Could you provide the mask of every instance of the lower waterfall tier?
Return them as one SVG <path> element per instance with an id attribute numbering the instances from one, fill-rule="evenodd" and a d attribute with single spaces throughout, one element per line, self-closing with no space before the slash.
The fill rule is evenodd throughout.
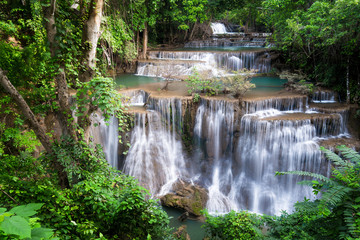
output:
<path id="1" fill-rule="evenodd" d="M 280 97 L 269 99 L 245 99 L 241 101 L 205 97 L 195 104 L 190 98 L 170 97 L 156 97 L 140 91 L 134 95 L 129 94 L 135 102 L 147 106 L 147 110 L 134 108 L 131 111 L 134 116 L 134 124 L 130 136 L 130 148 L 119 168 L 138 179 L 142 185 L 148 188 L 154 197 L 177 191 L 175 182 L 179 180 L 190 183 L 194 183 L 206 189 L 208 196 L 206 207 L 210 213 L 223 213 L 233 210 L 247 209 L 254 212 L 270 214 L 279 214 L 282 210 L 291 211 L 294 203 L 306 198 L 314 198 L 311 188 L 296 184 L 305 178 L 291 175 L 275 176 L 276 171 L 309 171 L 328 175 L 331 167 L 323 158 L 319 148 L 319 142 L 328 139 L 335 139 L 341 136 L 349 136 L 346 126 L 347 116 L 346 107 L 341 110 L 316 111 L 307 107 L 307 99 L 303 96 Z"/>

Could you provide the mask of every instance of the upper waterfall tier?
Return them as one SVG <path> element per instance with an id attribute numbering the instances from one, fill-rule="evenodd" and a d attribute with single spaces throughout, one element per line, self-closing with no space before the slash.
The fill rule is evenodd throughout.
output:
<path id="1" fill-rule="evenodd" d="M 224 24 L 220 23 L 211 23 L 211 28 L 213 32 L 213 34 L 224 34 L 229 33 L 226 28 Z"/>
<path id="2" fill-rule="evenodd" d="M 149 56 L 150 60 L 146 61 L 139 61 L 138 63 L 137 74 L 147 76 L 159 76 L 169 78 L 175 78 L 178 76 L 190 75 L 195 69 L 200 72 L 204 71 L 205 72 L 210 73 L 210 77 L 222 75 L 245 68 L 248 69 L 254 69 L 260 73 L 266 73 L 270 71 L 271 65 L 271 59 L 269 54 L 264 50 L 258 50 L 256 51 L 226 52 L 180 51 L 150 51 Z"/>

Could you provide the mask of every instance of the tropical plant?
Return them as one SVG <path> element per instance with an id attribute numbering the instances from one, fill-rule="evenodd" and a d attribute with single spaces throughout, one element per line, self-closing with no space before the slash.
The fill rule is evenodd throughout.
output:
<path id="1" fill-rule="evenodd" d="M 285 85 L 286 89 L 289 90 L 303 94 L 307 95 L 311 95 L 313 93 L 314 89 L 314 84 L 306 81 L 308 77 L 304 74 L 300 72 L 297 73 L 288 71 L 286 70 L 287 71 L 282 71 L 278 76 L 282 79 L 287 79 L 288 81 Z"/>
<path id="2" fill-rule="evenodd" d="M 6 208 L 0 208 L 0 235 L 1 239 L 44 239 L 42 240 L 51 239 L 59 239 L 54 237 L 53 236 L 53 230 L 51 229 L 41 227 L 39 222 L 39 218 L 33 216 L 37 213 L 37 211 L 44 205 L 37 203 L 31 203 L 29 204 L 17 206 L 7 211 Z"/>
<path id="3" fill-rule="evenodd" d="M 255 72 L 255 70 L 251 70 L 243 69 L 233 73 L 235 74 L 233 75 L 229 75 L 221 77 L 220 80 L 224 86 L 224 92 L 229 93 L 230 93 L 235 96 L 233 97 L 239 98 L 241 97 L 249 90 L 256 87 L 255 84 L 251 83 L 252 76 L 251 74 Z"/>
<path id="4" fill-rule="evenodd" d="M 193 98 L 194 102 L 195 102 L 199 101 L 200 97 L 199 93 L 205 93 L 210 96 L 213 95 L 217 95 L 220 91 L 222 88 L 222 86 L 218 78 L 210 78 L 203 73 L 199 73 L 195 68 L 192 75 L 185 79 L 186 85 L 187 88 L 188 86 L 188 92 L 189 94 L 193 94 Z"/>
<path id="5" fill-rule="evenodd" d="M 259 216 L 249 213 L 245 211 L 239 212 L 232 211 L 224 215 L 216 216 L 211 215 L 206 211 L 202 211 L 206 218 L 206 222 L 204 226 L 206 232 L 205 237 L 208 237 L 209 239 L 230 240 L 236 239 L 241 240 L 248 240 L 261 239 L 262 235 L 259 228 L 261 223 Z"/>
<path id="6" fill-rule="evenodd" d="M 321 149 L 333 165 L 331 177 L 327 177 L 319 174 L 301 171 L 278 172 L 277 175 L 290 174 L 294 174 L 314 178 L 318 180 L 306 181 L 301 182 L 312 187 L 314 194 L 321 196 L 315 203 L 298 205 L 303 209 L 307 208 L 307 211 L 316 211 L 308 216 L 302 216 L 304 224 L 316 223 L 320 226 L 319 231 L 325 234 L 327 239 L 358 239 L 360 235 L 360 154 L 354 150 L 344 146 L 338 146 L 339 155 L 322 147 Z M 306 219 L 311 220 L 313 221 L 306 221 Z M 324 224 L 319 224 L 320 221 Z"/>

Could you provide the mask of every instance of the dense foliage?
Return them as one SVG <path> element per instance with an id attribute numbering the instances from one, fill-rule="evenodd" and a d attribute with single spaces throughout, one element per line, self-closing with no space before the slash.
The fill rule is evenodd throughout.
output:
<path id="1" fill-rule="evenodd" d="M 55 229 L 55 235 L 62 239 L 93 239 L 101 237 L 101 239 L 145 239 L 149 236 L 153 239 L 163 239 L 169 237 L 168 218 L 165 212 L 160 209 L 155 201 L 148 199 L 146 190 L 139 186 L 133 178 L 120 174 L 112 169 L 107 163 L 100 149 L 89 147 L 85 143 L 75 142 L 69 138 L 54 146 L 54 154 L 61 157 L 67 173 L 71 182 L 71 188 L 62 189 L 57 186 L 56 180 L 50 177 L 51 167 L 51 159 L 55 156 L 46 156 L 36 159 L 30 156 L 26 158 L 21 155 L 17 157 L 2 155 L 2 159 L 6 164 L 0 171 L 0 184 L 2 193 L 0 197 L 2 205 L 6 207 L 21 203 L 41 202 L 45 203 L 37 215 L 43 226 Z"/>
<path id="2" fill-rule="evenodd" d="M 37 237 L 68 239 L 162 239 L 171 238 L 168 226 L 168 216 L 135 180 L 116 171 L 109 166 L 100 147 L 91 143 L 89 129 L 91 124 L 90 115 L 97 110 L 101 111 L 106 120 L 113 114 L 119 118 L 119 129 L 126 129 L 126 119 L 120 99 L 120 95 L 114 90 L 112 79 L 102 77 L 96 66 L 96 60 L 91 50 L 97 47 L 97 36 L 86 30 L 93 22 L 92 18 L 103 11 L 94 12 L 94 8 L 102 9 L 101 0 L 82 1 L 77 8 L 73 1 L 38 1 L 0 1 L 0 71 L 1 83 L 4 88 L 0 88 L 0 157 L 1 161 L 0 178 L 0 195 L 1 211 L 0 235 L 2 239 Z M 105 40 L 109 44 L 120 43 L 114 49 L 125 57 L 132 58 L 122 44 L 131 43 L 131 35 L 124 33 Z M 112 32 L 119 28 L 118 23 L 109 21 L 108 31 Z M 25 210 L 21 214 L 17 209 L 30 208 L 38 211 L 27 214 Z M 5 91 L 10 84 L 15 87 L 10 94 Z M 23 105 L 16 99 L 17 94 L 24 98 Z M 35 113 L 32 120 L 27 113 Z M 41 136 L 50 141 L 41 141 Z M 31 203 L 42 203 L 35 206 Z M 49 22 L 54 24 L 48 28 Z"/>
<path id="3" fill-rule="evenodd" d="M 274 31 L 273 37 L 278 48 L 282 53 L 287 62 L 287 66 L 296 69 L 300 69 L 308 75 L 312 80 L 334 88 L 337 91 L 349 102 L 358 102 L 360 94 L 359 69 L 360 57 L 359 59 L 360 26 L 359 22 L 360 16 L 360 3 L 356 0 L 338 0 L 334 1 L 326 0 L 302 0 L 296 1 L 276 0 L 263 1 L 264 17 L 269 28 Z"/>
<path id="4" fill-rule="evenodd" d="M 204 226 L 206 233 L 206 237 L 210 239 L 219 240 L 231 240 L 235 239 L 242 240 L 251 240 L 260 239 L 262 236 L 261 232 L 259 228 L 261 224 L 260 217 L 250 213 L 246 212 L 238 212 L 233 211 L 223 216 L 213 216 L 205 211 L 204 213 L 206 217 L 206 223 Z"/>

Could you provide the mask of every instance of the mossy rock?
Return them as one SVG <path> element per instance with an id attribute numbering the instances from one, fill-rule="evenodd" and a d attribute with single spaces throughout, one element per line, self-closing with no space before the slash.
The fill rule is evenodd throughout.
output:
<path id="1" fill-rule="evenodd" d="M 177 208 L 186 211 L 191 215 L 197 217 L 201 217 L 201 210 L 205 208 L 208 198 L 208 194 L 207 190 L 199 186 L 179 180 L 179 181 L 173 184 L 172 188 L 173 192 L 161 197 L 160 198 L 162 205 L 169 207 Z"/>

